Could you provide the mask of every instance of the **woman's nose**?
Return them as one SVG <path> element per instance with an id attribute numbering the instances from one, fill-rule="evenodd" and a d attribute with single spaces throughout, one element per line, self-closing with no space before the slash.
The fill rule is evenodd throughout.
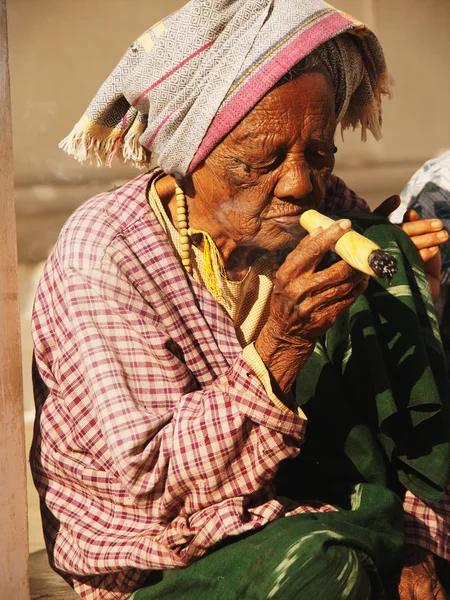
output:
<path id="1" fill-rule="evenodd" d="M 297 162 L 286 165 L 275 187 L 274 194 L 277 198 L 284 199 L 300 200 L 313 193 L 313 186 L 310 169 L 307 164 Z"/>

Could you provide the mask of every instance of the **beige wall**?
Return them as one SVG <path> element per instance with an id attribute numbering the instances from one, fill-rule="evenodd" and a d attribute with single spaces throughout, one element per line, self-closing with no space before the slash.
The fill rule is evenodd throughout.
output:
<path id="1" fill-rule="evenodd" d="M 40 263 L 47 255 L 63 222 L 80 202 L 116 182 L 134 177 L 136 170 L 118 165 L 111 169 L 81 166 L 57 148 L 57 144 L 69 131 L 129 44 L 149 26 L 184 3 L 179 0 L 7 0 L 8 5 L 17 213 L 22 300 L 24 357 L 29 364 L 30 346 L 28 318 Z M 399 192 L 414 170 L 427 159 L 450 146 L 450 120 L 449 111 L 450 87 L 450 0 L 336 0 L 335 5 L 362 20 L 374 29 L 384 47 L 388 63 L 396 81 L 394 100 L 385 102 L 384 139 L 379 144 L 370 139 L 365 145 L 359 141 L 359 133 L 347 132 L 343 144 L 338 136 L 337 172 L 361 194 L 375 204 L 391 194 Z M 27 408 L 31 406 L 28 363 L 24 369 Z"/>
<path id="2" fill-rule="evenodd" d="M 133 175 L 133 169 L 116 166 L 111 170 L 79 165 L 57 148 L 58 141 L 66 135 L 129 44 L 149 25 L 183 4 L 178 0 L 8 0 L 16 182 L 20 186 L 53 182 L 64 184 L 127 178 Z M 338 0 L 334 3 L 340 8 L 367 22 L 377 33 L 384 47 L 390 68 L 396 80 L 395 100 L 386 103 L 384 137 L 382 143 L 369 142 L 362 147 L 357 136 L 349 134 L 340 149 L 339 165 L 343 167 L 372 163 L 419 163 L 449 145 L 450 123 L 448 108 L 450 93 L 450 0 Z"/>
<path id="3" fill-rule="evenodd" d="M 101 170 L 87 166 L 82 167 L 58 149 L 57 144 L 68 132 L 81 115 L 100 85 L 117 63 L 125 50 L 146 28 L 184 3 L 176 0 L 8 0 L 8 9 L 10 40 L 10 55 L 13 113 L 15 134 L 16 180 L 19 185 L 54 182 L 82 182 L 94 180 L 108 181 L 120 171 L 122 177 L 132 176 L 136 171 L 119 167 Z"/>

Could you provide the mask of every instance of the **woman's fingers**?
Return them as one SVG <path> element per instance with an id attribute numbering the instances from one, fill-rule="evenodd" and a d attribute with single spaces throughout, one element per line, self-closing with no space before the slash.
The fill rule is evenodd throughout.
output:
<path id="1" fill-rule="evenodd" d="M 298 306 L 298 314 L 301 320 L 305 323 L 301 335 L 303 339 L 315 341 L 317 337 L 324 334 L 334 323 L 340 314 L 349 308 L 355 301 L 366 289 L 368 282 L 368 277 L 349 289 L 343 285 L 339 293 L 334 294 L 330 294 L 328 290 L 316 296 L 309 297 Z"/>
<path id="2" fill-rule="evenodd" d="M 313 273 L 316 268 L 328 250 L 332 249 L 334 245 L 351 227 L 351 222 L 347 219 L 341 219 L 326 230 L 314 231 L 300 242 L 296 249 L 291 252 L 278 272 L 280 277 L 284 277 L 289 280 L 301 274 Z"/>
<path id="3" fill-rule="evenodd" d="M 398 586 L 398 594 L 400 600 L 449 600 L 436 574 L 434 555 L 420 548 L 406 544 L 403 557 L 403 565 Z"/>
<path id="4" fill-rule="evenodd" d="M 353 271 L 353 276 L 340 283 L 332 285 L 322 284 L 314 287 L 298 304 L 299 316 L 302 317 L 315 311 L 326 311 L 330 308 L 333 313 L 341 302 L 350 304 L 359 297 L 360 294 L 364 292 L 368 284 L 369 276 L 357 271 Z"/>
<path id="5" fill-rule="evenodd" d="M 405 214 L 403 222 L 401 225 L 404 229 L 414 234 L 419 234 L 424 233 L 428 231 L 439 231 L 443 229 L 443 224 L 441 220 L 437 218 L 429 219 L 422 219 L 418 213 L 414 210 L 410 208 Z"/>
<path id="6" fill-rule="evenodd" d="M 358 284 L 365 275 L 361 272 L 354 269 L 344 261 L 340 260 L 326 269 L 313 273 L 307 277 L 299 277 L 291 280 L 288 289 L 289 293 L 301 300 L 309 296 L 316 296 L 324 292 L 330 291 L 330 294 L 336 299 L 342 291 L 348 289 L 345 293 Z"/>
<path id="7" fill-rule="evenodd" d="M 302 239 L 297 246 L 296 250 L 299 250 L 309 243 L 310 240 L 318 235 L 323 231 L 323 227 L 319 227 L 315 229 L 315 230 L 308 234 L 304 237 Z"/>
<path id="8" fill-rule="evenodd" d="M 439 249 L 436 245 L 431 247 L 426 247 L 419 250 L 419 253 L 423 262 L 426 263 L 432 259 L 434 257 L 439 254 Z"/>
<path id="9" fill-rule="evenodd" d="M 441 256 L 439 250 L 439 245 L 444 243 L 448 240 L 449 236 L 447 231 L 443 229 L 443 222 L 439 219 L 421 219 L 420 215 L 414 210 L 410 209 L 405 213 L 404 222 L 400 226 L 410 238 L 419 251 L 431 290 L 434 302 L 439 297 L 440 290 Z"/>
<path id="10" fill-rule="evenodd" d="M 403 218 L 403 222 L 409 222 L 422 220 L 419 214 L 413 209 L 408 209 L 405 213 L 404 217 Z"/>
<path id="11" fill-rule="evenodd" d="M 302 270 L 306 270 L 306 263 L 315 264 L 318 254 L 322 256 L 330 241 L 336 239 L 336 234 L 325 242 L 323 237 L 326 232 L 321 232 L 306 242 L 304 247 L 309 251 L 297 262 L 298 256 L 288 270 L 283 270 L 284 265 L 278 270 L 271 300 L 271 308 L 269 317 L 255 344 L 256 349 L 267 368 L 283 392 L 289 393 L 300 368 L 309 357 L 319 336 L 324 334 L 334 323 L 338 316 L 351 305 L 367 286 L 368 276 L 352 268 L 343 260 L 322 271 L 316 272 L 298 273 Z M 315 258 L 308 261 L 311 242 L 322 237 L 317 249 L 311 255 Z M 298 248 L 298 254 L 302 253 L 303 248 Z"/>
<path id="12" fill-rule="evenodd" d="M 367 286 L 369 277 L 362 273 L 353 269 L 342 260 L 327 269 L 307 276 L 300 276 L 294 279 L 286 286 L 275 284 L 272 300 L 272 308 L 271 317 L 284 332 L 284 339 L 291 338 L 294 345 L 299 341 L 303 340 L 314 341 L 328 329 L 332 326 L 338 315 L 347 308 L 363 293 Z"/>
<path id="13" fill-rule="evenodd" d="M 428 234 L 432 235 L 436 235 L 438 240 L 444 241 L 448 238 L 448 233 L 443 228 L 443 224 L 441 219 L 422 219 L 418 213 L 413 208 L 406 211 L 403 222 L 400 226 L 403 230 L 406 233 L 411 237 L 416 237 Z M 439 236 L 440 232 L 444 235 Z"/>
<path id="14" fill-rule="evenodd" d="M 418 250 L 427 249 L 434 253 L 437 246 L 447 241 L 448 239 L 448 233 L 443 230 L 436 233 L 432 232 L 414 235 L 410 235 L 411 239 Z M 405 230 L 406 234 L 408 232 Z"/>
<path id="15" fill-rule="evenodd" d="M 418 576 L 414 574 L 410 576 L 402 574 L 402 580 L 399 587 L 399 596 L 400 600 L 448 600 L 448 597 L 439 581 L 435 578 L 431 578 L 426 574 L 422 574 Z"/>
<path id="16" fill-rule="evenodd" d="M 288 389 L 301 364 L 309 355 L 317 338 L 328 330 L 342 311 L 346 310 L 367 287 L 368 276 L 354 269 L 344 261 L 340 261 L 321 271 L 316 271 L 317 266 L 325 255 L 351 226 L 350 220 L 341 220 L 325 230 L 316 231 L 300 242 L 296 249 L 286 259 L 277 272 L 272 296 L 270 316 L 257 341 L 257 349 L 266 365 L 283 390 Z"/>
<path id="17" fill-rule="evenodd" d="M 405 221 L 400 225 L 402 228 L 408 235 L 413 236 L 422 235 L 428 233 L 440 233 L 443 229 L 443 222 L 439 219 L 426 219 L 414 218 L 414 220 L 409 221 Z"/>
<path id="18" fill-rule="evenodd" d="M 436 254 L 438 246 L 448 240 L 448 233 L 443 227 L 441 219 L 421 219 L 415 210 L 408 210 L 405 216 L 405 221 L 400 226 L 409 237 L 419 251 L 423 261 L 425 262 L 431 258 Z"/>

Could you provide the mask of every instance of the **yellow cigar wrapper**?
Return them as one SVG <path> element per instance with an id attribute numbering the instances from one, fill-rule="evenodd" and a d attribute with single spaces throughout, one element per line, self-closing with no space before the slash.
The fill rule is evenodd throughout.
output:
<path id="1" fill-rule="evenodd" d="M 353 230 L 348 230 L 335 244 L 334 251 L 345 261 L 350 265 L 356 269 L 371 276 L 377 276 L 368 263 L 371 253 L 375 250 L 380 250 L 379 246 L 367 238 Z M 300 217 L 300 223 L 303 228 L 310 233 L 317 228 L 321 227 L 325 230 L 336 222 L 332 219 L 323 215 L 315 210 L 311 209 L 304 212 Z"/>

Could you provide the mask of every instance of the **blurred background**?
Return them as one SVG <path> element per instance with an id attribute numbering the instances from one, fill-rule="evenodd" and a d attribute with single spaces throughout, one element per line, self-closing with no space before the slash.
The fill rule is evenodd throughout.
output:
<path id="1" fill-rule="evenodd" d="M 137 169 L 116 164 L 110 169 L 81 165 L 58 149 L 58 142 L 68 134 L 127 47 L 145 30 L 160 19 L 183 5 L 184 0 L 7 0 L 12 104 L 22 336 L 24 395 L 27 438 L 30 437 L 33 408 L 31 381 L 31 353 L 30 318 L 35 290 L 45 261 L 63 224 L 76 207 L 93 195 L 136 176 Z M 336 144 L 338 148 L 336 172 L 374 207 L 390 195 L 400 192 L 409 178 L 422 163 L 450 148 L 450 0 L 337 0 L 331 4 L 363 21 L 377 34 L 385 51 L 388 66 L 396 82 L 393 101 L 384 101 L 384 139 L 378 143 L 371 139 L 362 144 L 359 131 L 346 133 L 344 142 L 337 134 Z M 37 504 L 33 488 L 29 487 L 30 515 L 30 551 L 42 548 Z"/>

